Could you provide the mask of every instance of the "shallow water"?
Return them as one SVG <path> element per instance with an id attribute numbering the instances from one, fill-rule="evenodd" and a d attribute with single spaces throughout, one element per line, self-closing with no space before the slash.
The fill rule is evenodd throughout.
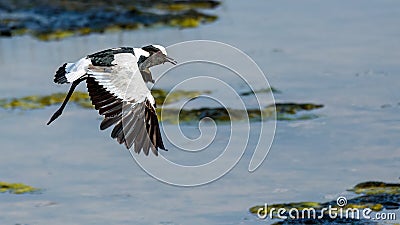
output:
<path id="1" fill-rule="evenodd" d="M 400 105 L 400 65 L 400 44 L 399 39 L 400 1 L 358 1 L 260 1 L 249 3 L 245 1 L 227 1 L 217 10 L 219 21 L 193 29 L 155 28 L 128 32 L 100 34 L 71 38 L 56 42 L 41 42 L 26 36 L 0 40 L 0 98 L 18 97 L 67 91 L 68 87 L 53 85 L 52 78 L 55 69 L 67 60 L 73 61 L 88 53 L 114 46 L 140 46 L 151 43 L 173 44 L 182 41 L 197 39 L 209 39 L 225 42 L 242 50 L 254 59 L 267 76 L 271 85 L 283 92 L 275 95 L 277 102 L 310 102 L 324 104 L 324 108 L 317 111 L 319 118 L 311 120 L 278 122 L 275 139 L 267 159 L 255 173 L 246 172 L 252 152 L 247 152 L 236 167 L 224 177 L 210 184 L 192 188 L 175 187 L 159 182 L 148 175 L 134 162 L 128 152 L 109 137 L 110 131 L 99 132 L 100 118 L 96 111 L 70 106 L 51 127 L 44 126 L 56 107 L 30 111 L 0 111 L 1 134 L 0 181 L 21 182 L 44 189 L 41 194 L 10 195 L 0 194 L 0 220 L 2 224 L 238 224 L 265 224 L 247 211 L 255 204 L 302 201 L 331 201 L 357 183 L 368 180 L 398 182 L 400 161 L 399 117 Z M 222 138 L 216 142 L 223 147 L 229 129 L 223 125 L 219 131 Z M 189 135 L 197 134 L 196 126 L 187 125 L 184 129 Z M 171 149 L 168 153 L 180 160 L 184 161 L 178 152 Z M 192 156 L 187 159 L 188 164 L 203 160 Z M 249 145 L 254 145 L 256 140 L 253 135 Z M 163 123 L 164 127 L 177 125 Z M 251 123 L 256 128 L 260 123 Z M 86 90 L 83 84 L 79 90 Z"/>

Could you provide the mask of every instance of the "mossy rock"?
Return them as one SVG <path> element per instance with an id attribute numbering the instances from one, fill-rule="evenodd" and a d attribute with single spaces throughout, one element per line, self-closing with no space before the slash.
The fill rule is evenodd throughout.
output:
<path id="1" fill-rule="evenodd" d="M 227 122 L 233 120 L 241 120 L 245 118 L 241 116 L 233 116 L 237 113 L 241 114 L 243 111 L 230 110 L 232 118 L 226 109 L 222 108 L 204 108 L 188 110 L 182 109 L 171 109 L 167 108 L 165 109 L 158 109 L 158 112 L 161 117 L 160 118 L 161 121 L 176 124 L 179 122 L 187 122 L 198 121 L 204 118 L 211 118 L 218 122 Z M 176 120 L 179 119 L 179 121 Z"/>
<path id="2" fill-rule="evenodd" d="M 197 9 L 212 9 L 220 5 L 220 2 L 216 1 L 170 1 L 166 2 L 155 3 L 155 8 L 162 9 L 160 10 L 177 11 L 183 11 Z"/>
<path id="3" fill-rule="evenodd" d="M 42 41 L 57 40 L 73 36 L 112 31 L 131 30 L 142 28 L 164 26 L 184 28 L 189 28 L 196 27 L 204 23 L 210 23 L 215 21 L 218 17 L 209 13 L 202 12 L 203 8 L 209 11 L 220 5 L 219 1 L 210 0 L 190 1 L 166 1 L 162 0 L 142 1 L 137 0 L 115 1 L 93 0 L 85 1 L 64 1 L 60 0 L 50 1 L 46 0 L 24 1 L 3 0 L 3 4 L 0 4 L 0 11 L 8 12 L 0 22 L 0 36 L 13 36 L 25 34 L 30 34 Z"/>
<path id="4" fill-rule="evenodd" d="M 379 211 L 382 209 L 399 209 L 400 207 L 400 194 L 395 194 L 383 193 L 381 194 L 370 194 L 372 195 L 367 194 L 356 197 L 348 200 L 348 204 L 359 205 L 364 205 L 371 209 L 375 211 Z"/>
<path id="5" fill-rule="evenodd" d="M 360 183 L 354 186 L 354 188 L 349 190 L 357 194 L 365 194 L 369 195 L 384 194 L 400 194 L 400 183 L 388 183 L 373 181 L 368 181 L 370 182 L 366 182 Z"/>
<path id="6" fill-rule="evenodd" d="M 322 104 L 304 103 L 298 104 L 300 103 L 277 103 L 275 104 L 277 113 L 295 114 L 300 111 L 308 111 L 321 108 L 324 106 Z"/>
<path id="7" fill-rule="evenodd" d="M 259 89 L 261 90 L 250 91 L 246 91 L 239 94 L 242 96 L 246 96 L 258 94 L 265 93 L 269 93 L 271 92 L 276 94 L 281 93 L 281 91 L 273 87 L 268 87 L 270 88 Z"/>
<path id="8" fill-rule="evenodd" d="M 39 191 L 39 189 L 30 186 L 22 183 L 9 183 L 0 181 L 0 193 L 3 193 L 8 192 L 14 194 L 20 194 L 31 193 Z"/>

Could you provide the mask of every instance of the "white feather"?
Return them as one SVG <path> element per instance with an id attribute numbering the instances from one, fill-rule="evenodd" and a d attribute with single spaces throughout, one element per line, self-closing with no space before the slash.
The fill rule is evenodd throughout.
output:
<path id="1" fill-rule="evenodd" d="M 153 45 L 153 47 L 155 47 L 159 49 L 166 57 L 167 55 L 166 49 L 162 46 L 160 45 Z"/>
<path id="2" fill-rule="evenodd" d="M 136 63 L 139 59 L 141 55 L 142 57 L 142 55 L 146 57 L 149 57 L 150 55 L 150 53 L 146 51 L 142 50 L 144 49 L 138 48 L 134 48 L 134 53 L 136 57 Z"/>
<path id="3" fill-rule="evenodd" d="M 75 63 L 67 63 L 66 68 L 65 66 L 66 73 L 66 77 L 68 82 L 72 82 L 78 79 L 86 74 L 88 66 L 91 64 L 91 60 L 85 57 L 81 59 Z"/>

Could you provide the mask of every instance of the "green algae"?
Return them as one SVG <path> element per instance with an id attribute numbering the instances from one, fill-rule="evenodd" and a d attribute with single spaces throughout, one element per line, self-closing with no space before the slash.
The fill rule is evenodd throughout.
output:
<path id="1" fill-rule="evenodd" d="M 322 216 L 319 218 L 295 218 L 293 219 L 289 218 L 272 224 L 378 224 L 373 221 L 364 219 L 354 218 L 332 218 L 328 216 L 327 211 L 321 211 L 322 209 L 326 209 L 330 207 L 339 209 L 340 208 L 344 211 L 349 210 L 353 211 L 355 209 L 362 210 L 368 208 L 375 212 L 379 212 L 383 210 L 398 210 L 400 207 L 400 183 L 387 183 L 376 181 L 369 181 L 355 185 L 350 191 L 360 195 L 356 197 L 348 199 L 345 205 L 340 207 L 337 203 L 336 200 L 322 203 L 314 202 L 306 202 L 284 203 L 268 205 L 266 213 L 265 210 L 265 205 L 258 205 L 254 206 L 249 209 L 250 213 L 265 215 L 265 213 L 269 214 L 272 208 L 285 208 L 287 213 L 291 209 L 296 209 L 299 211 L 312 208 L 316 211 L 317 215 Z M 276 211 L 272 212 L 273 219 L 276 218 Z"/>
<path id="2" fill-rule="evenodd" d="M 373 181 L 368 181 L 370 182 L 365 182 L 357 184 L 354 188 L 349 190 L 357 194 L 365 194 L 369 195 L 384 194 L 400 194 L 400 184 L 398 183 L 388 183 Z"/>
<path id="3" fill-rule="evenodd" d="M 304 103 L 277 103 L 275 104 L 276 110 L 277 120 L 282 121 L 292 121 L 305 120 L 309 120 L 314 119 L 320 117 L 316 114 L 310 113 L 299 113 L 302 112 L 306 112 L 321 108 L 324 106 L 322 104 Z"/>
<path id="4" fill-rule="evenodd" d="M 22 183 L 9 183 L 0 181 L 0 193 L 4 193 L 6 192 L 14 194 L 20 194 L 31 193 L 39 191 L 39 189 L 30 186 Z"/>
<path id="5" fill-rule="evenodd" d="M 58 40 L 74 36 L 74 35 L 79 34 L 79 31 L 69 30 L 54 30 L 56 31 L 46 32 L 32 32 L 33 36 L 42 41 Z"/>
<path id="6" fill-rule="evenodd" d="M 23 110 L 40 109 L 49 106 L 53 105 L 60 104 L 64 101 L 66 94 L 64 93 L 56 93 L 54 94 L 41 96 L 37 95 L 28 96 L 20 98 L 2 99 L 0 101 L 0 107 L 6 109 L 19 109 Z M 72 94 L 70 101 L 83 108 L 93 108 L 93 107 L 90 101 L 88 93 L 77 91 Z"/>
<path id="7" fill-rule="evenodd" d="M 307 111 L 322 108 L 323 106 L 322 104 L 304 103 L 298 104 L 300 103 L 277 103 L 275 104 L 277 113 L 283 113 L 292 114 L 296 114 L 297 112 L 306 110 Z"/>
<path id="8" fill-rule="evenodd" d="M 178 90 L 171 92 L 165 91 L 167 90 L 158 89 L 154 89 L 150 91 L 152 92 L 152 94 L 156 101 L 156 104 L 162 106 L 160 105 L 165 105 L 180 101 L 180 100 L 185 99 L 192 99 L 197 97 L 203 94 L 208 94 L 211 92 L 207 91 L 192 91 Z"/>
<path id="9" fill-rule="evenodd" d="M 220 5 L 220 2 L 214 1 L 173 1 L 171 2 L 162 2 L 155 4 L 155 8 L 162 9 L 160 10 L 177 11 L 181 11 L 197 9 L 212 9 Z"/>

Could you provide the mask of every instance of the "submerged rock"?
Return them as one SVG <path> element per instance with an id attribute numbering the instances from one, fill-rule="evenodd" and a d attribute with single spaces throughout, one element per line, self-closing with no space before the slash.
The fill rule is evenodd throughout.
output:
<path id="1" fill-rule="evenodd" d="M 201 12 L 201 9 L 213 9 L 219 5 L 220 1 L 204 0 L 196 1 L 156 0 L 149 1 L 139 0 L 115 1 L 96 1 L 92 0 L 86 1 L 67 1 L 57 0 L 53 1 L 43 0 L 24 1 L 2 0 L 0 3 L 0 36 L 5 36 L 7 37 L 29 33 L 41 40 L 45 41 L 64 38 L 76 35 L 85 35 L 91 33 L 101 33 L 107 31 L 114 30 L 137 29 L 142 27 L 159 26 L 170 26 L 183 28 L 196 27 L 203 23 L 208 23 L 216 20 L 218 16 Z"/>
<path id="2" fill-rule="evenodd" d="M 271 92 L 276 94 L 281 93 L 281 91 L 273 87 L 269 87 L 271 88 L 267 88 L 253 91 L 246 91 L 239 94 L 242 96 L 246 96 L 258 94 L 263 93 L 269 93 Z"/>
<path id="3" fill-rule="evenodd" d="M 322 104 L 304 103 L 298 104 L 300 103 L 276 103 L 277 120 L 284 120 L 288 121 L 295 120 L 305 120 L 314 119 L 319 117 L 317 114 L 309 113 L 304 114 L 299 112 L 305 112 L 310 111 L 316 109 L 322 108 L 323 106 Z"/>
<path id="4" fill-rule="evenodd" d="M 275 103 L 277 112 L 292 114 L 296 114 L 298 111 L 307 110 L 307 111 L 316 109 L 324 107 L 323 106 L 322 104 L 304 103 L 300 104 L 296 103 Z"/>
<path id="5" fill-rule="evenodd" d="M 9 183 L 0 181 L 0 193 L 8 192 L 13 194 L 17 194 L 32 193 L 38 191 L 39 189 L 26 185 L 22 183 Z"/>

